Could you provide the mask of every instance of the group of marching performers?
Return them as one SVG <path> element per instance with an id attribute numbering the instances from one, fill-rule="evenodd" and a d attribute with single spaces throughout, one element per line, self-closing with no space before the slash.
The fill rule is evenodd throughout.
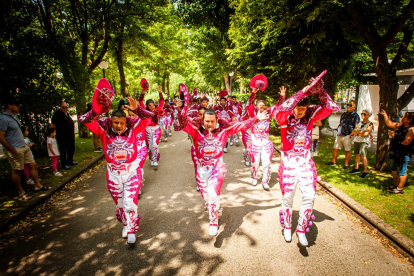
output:
<path id="1" fill-rule="evenodd" d="M 138 200 L 143 178 L 143 165 L 148 155 L 153 167 L 157 167 L 160 159 L 159 144 L 163 132 L 165 142 L 171 134 L 171 126 L 176 131 L 185 131 L 191 140 L 191 155 L 194 165 L 197 187 L 205 203 L 205 209 L 209 215 L 209 236 L 216 236 L 218 232 L 220 207 L 220 192 L 226 175 L 226 167 L 222 155 L 228 151 L 228 145 L 239 142 L 240 135 L 245 148 L 243 152 L 246 166 L 251 166 L 252 185 L 257 185 L 260 160 L 263 166 L 262 187 L 268 191 L 271 172 L 271 163 L 274 147 L 269 138 L 269 129 L 270 119 L 274 118 L 281 127 L 281 161 L 278 174 L 278 180 L 282 194 L 282 209 L 279 213 L 284 237 L 287 243 L 292 240 L 292 206 L 297 183 L 302 193 L 302 200 L 296 232 L 300 245 L 308 246 L 306 235 L 314 217 L 312 213 L 316 190 L 317 174 L 310 152 L 313 124 L 317 121 L 325 118 L 338 108 L 324 89 L 322 77 L 326 70 L 308 85 L 285 101 L 286 89 L 281 87 L 277 104 L 267 108 L 265 101 L 261 100 L 255 101 L 257 90 L 265 91 L 268 82 L 264 75 L 257 75 L 250 81 L 251 93 L 248 101 L 245 105 L 234 97 L 228 97 L 227 90 L 219 91 L 220 102 L 213 107 L 208 97 L 199 96 L 195 88 L 192 95 L 184 84 L 179 84 L 179 91 L 184 101 L 166 102 L 159 86 L 159 104 L 150 99 L 143 101 L 150 84 L 144 79 L 141 82 L 142 92 L 137 99 L 127 96 L 120 110 L 114 111 L 110 118 L 100 118 L 111 106 L 115 95 L 107 79 L 101 79 L 98 83 L 92 100 L 92 110 L 80 117 L 80 121 L 101 138 L 107 164 L 107 188 L 111 194 L 116 206 L 116 216 L 123 225 L 122 235 L 130 245 L 136 241 L 135 233 L 139 230 Z M 309 96 L 315 94 L 319 99 L 319 105 L 310 105 Z M 129 113 L 127 117 L 125 110 Z"/>

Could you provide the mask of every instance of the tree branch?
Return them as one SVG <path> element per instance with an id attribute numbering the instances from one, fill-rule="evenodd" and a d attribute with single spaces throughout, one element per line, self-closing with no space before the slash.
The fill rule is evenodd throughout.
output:
<path id="1" fill-rule="evenodd" d="M 411 17 L 414 12 L 414 0 L 411 0 L 403 9 L 401 15 L 392 21 L 394 22 L 388 30 L 381 40 L 380 44 L 380 48 L 381 47 L 385 49 L 393 40 L 397 34 Z"/>
<path id="2" fill-rule="evenodd" d="M 413 36 L 413 30 L 412 30 L 407 27 L 403 27 L 402 30 L 404 34 L 403 40 L 402 40 L 399 48 L 395 56 L 392 61 L 391 66 L 390 64 L 391 70 L 396 71 L 401 61 L 401 60 L 406 52 Z"/>
<path id="3" fill-rule="evenodd" d="M 408 105 L 414 97 L 414 81 L 406 90 L 401 96 L 402 97 L 398 98 L 397 103 L 398 107 L 400 110 Z"/>

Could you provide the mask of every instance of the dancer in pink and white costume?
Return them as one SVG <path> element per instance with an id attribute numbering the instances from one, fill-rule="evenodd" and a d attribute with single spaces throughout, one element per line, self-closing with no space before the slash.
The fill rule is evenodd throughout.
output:
<path id="1" fill-rule="evenodd" d="M 130 243 L 135 243 L 136 239 L 135 234 L 139 229 L 140 216 L 138 216 L 138 193 L 141 187 L 142 176 L 140 172 L 137 157 L 138 153 L 137 144 L 137 134 L 143 131 L 150 122 L 150 118 L 155 114 L 140 107 L 135 100 L 131 98 L 127 98 L 129 105 L 124 106 L 134 113 L 139 117 L 127 117 L 123 111 L 119 110 L 114 111 L 111 118 L 104 118 L 98 119 L 98 116 L 108 111 L 111 106 L 113 100 L 114 94 L 109 83 L 106 79 L 102 79 L 98 82 L 92 102 L 92 110 L 79 118 L 79 121 L 85 124 L 87 128 L 100 137 L 107 162 L 107 188 L 112 196 L 117 208 L 116 215 L 119 221 L 124 225 L 122 235 Z"/>
<path id="2" fill-rule="evenodd" d="M 215 110 L 218 117 L 221 117 L 227 119 L 228 121 L 232 121 L 235 115 L 233 111 L 233 107 L 231 102 L 227 101 L 226 97 L 229 93 L 225 90 L 223 90 L 219 92 L 220 99 L 220 103 L 215 106 L 214 107 L 214 111 Z M 223 152 L 227 154 L 228 148 L 228 141 L 225 142 L 223 146 Z"/>
<path id="3" fill-rule="evenodd" d="M 145 105 L 143 101 L 145 96 L 146 91 L 144 88 L 139 98 L 139 102 L 141 107 L 145 108 L 150 111 L 155 113 L 149 125 L 146 130 L 146 142 L 149 153 L 149 157 L 151 161 L 151 167 L 158 167 L 158 163 L 160 158 L 159 148 L 159 144 L 161 137 L 161 128 L 159 125 L 159 120 L 163 115 L 164 98 L 161 90 L 161 86 L 158 86 L 159 98 L 159 104 L 155 105 L 154 101 L 151 99 L 147 100 Z"/>
<path id="4" fill-rule="evenodd" d="M 312 212 L 314 203 L 317 180 L 317 172 L 309 151 L 312 138 L 313 122 L 327 118 L 334 110 L 338 111 L 339 109 L 327 93 L 323 88 L 323 82 L 321 78 L 327 72 L 325 71 L 315 79 L 314 78 L 312 83 L 301 90 L 284 102 L 279 108 L 275 118 L 279 124 L 281 129 L 281 150 L 282 160 L 279 167 L 279 182 L 282 193 L 282 206 L 283 210 L 280 211 L 280 218 L 281 224 L 284 229 L 284 237 L 287 242 L 291 242 L 292 214 L 293 201 L 297 182 L 302 194 L 302 200 L 296 232 L 300 244 L 304 246 L 308 245 L 305 233 L 309 231 L 308 225 L 312 225 L 310 218 L 314 219 Z M 321 105 L 313 106 L 309 106 L 309 98 L 313 94 L 317 94 Z"/>
<path id="5" fill-rule="evenodd" d="M 179 118 L 178 122 L 175 126 L 175 130 L 183 130 L 192 136 L 194 143 L 194 147 L 197 160 L 197 171 L 196 176 L 198 185 L 202 196 L 208 209 L 210 222 L 209 231 L 209 236 L 216 236 L 218 232 L 218 211 L 220 207 L 220 201 L 219 197 L 221 188 L 225 177 L 226 169 L 223 160 L 223 147 L 227 140 L 228 136 L 233 134 L 241 130 L 252 127 L 258 120 L 263 120 L 268 118 L 267 113 L 259 113 L 257 118 L 252 118 L 243 122 L 228 122 L 226 119 L 218 118 L 214 110 L 208 108 L 204 113 L 203 118 L 195 118 L 191 121 L 186 114 L 186 104 L 183 109 L 179 114 Z M 186 101 L 188 101 L 188 95 L 186 95 Z"/>
<path id="6" fill-rule="evenodd" d="M 258 171 L 261 159 L 263 168 L 262 185 L 265 190 L 269 190 L 269 185 L 268 185 L 271 175 L 271 162 L 274 150 L 273 146 L 273 142 L 269 140 L 270 116 L 268 120 L 259 121 L 250 129 L 251 133 L 248 153 L 250 156 L 252 164 L 251 172 L 252 176 L 252 182 L 253 186 L 257 186 L 258 176 Z M 258 89 L 264 91 L 267 85 L 267 78 L 263 75 L 258 75 L 253 77 L 249 86 L 253 89 L 249 99 L 247 109 L 250 117 L 256 117 L 257 112 L 262 112 L 267 111 L 272 118 L 278 113 L 277 108 L 284 102 L 285 96 L 285 90 L 281 88 L 280 97 L 276 105 L 266 108 L 265 103 L 263 100 L 258 101 L 256 108 L 254 103 Z"/>
<path id="7" fill-rule="evenodd" d="M 174 111 L 172 106 L 167 103 L 165 105 L 164 103 L 163 111 L 164 115 L 161 119 L 160 117 L 160 128 L 161 126 L 163 133 L 164 131 L 164 140 L 166 143 L 168 139 L 167 138 L 172 135 L 171 130 L 172 123 L 173 121 L 172 116 Z"/>

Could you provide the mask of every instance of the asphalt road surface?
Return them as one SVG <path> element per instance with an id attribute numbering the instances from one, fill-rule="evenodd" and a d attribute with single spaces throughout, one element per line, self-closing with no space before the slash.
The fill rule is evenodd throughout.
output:
<path id="1" fill-rule="evenodd" d="M 400 260 L 373 237 L 362 230 L 361 225 L 352 220 L 325 195 L 317 195 L 314 211 L 316 220 L 308 236 L 310 247 L 299 247 L 296 235 L 290 244 L 284 241 L 278 217 L 281 201 L 281 194 L 277 182 L 278 157 L 273 157 L 271 188 L 268 193 L 259 185 L 255 187 L 251 186 L 250 169 L 244 166 L 242 155 L 243 145 L 230 147 L 224 158 L 227 165 L 227 176 L 222 189 L 221 202 L 224 210 L 220 220 L 218 236 L 213 238 L 208 235 L 209 224 L 201 196 L 196 190 L 194 171 L 190 155 L 190 144 L 185 133 L 176 131 L 169 140 L 160 144 L 161 159 L 157 170 L 151 168 L 147 160 L 145 167 L 145 183 L 138 210 L 142 217 L 136 245 L 129 246 L 121 236 L 122 226 L 115 218 L 115 206 L 106 187 L 105 175 L 106 167 L 102 165 L 99 170 L 77 188 L 67 193 L 69 197 L 50 212 L 51 216 L 43 223 L 37 223 L 20 232 L 10 246 L 0 252 L 0 274 L 37 275 L 395 275 L 409 275 L 411 267 L 409 263 Z M 293 219 L 295 228 L 301 195 L 298 190 L 295 200 Z"/>

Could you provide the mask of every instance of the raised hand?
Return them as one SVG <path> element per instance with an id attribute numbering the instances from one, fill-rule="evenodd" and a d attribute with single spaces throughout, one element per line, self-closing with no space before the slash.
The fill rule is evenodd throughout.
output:
<path id="1" fill-rule="evenodd" d="M 256 93 L 258 90 L 259 89 L 255 88 L 252 90 L 252 93 Z"/>
<path id="2" fill-rule="evenodd" d="M 257 116 L 256 116 L 259 121 L 265 120 L 269 118 L 269 115 L 267 111 L 265 110 L 262 112 L 259 111 L 257 114 Z"/>
<path id="3" fill-rule="evenodd" d="M 281 97 L 285 97 L 286 95 L 286 91 L 287 91 L 286 87 L 282 86 L 280 88 L 279 94 Z"/>
<path id="4" fill-rule="evenodd" d="M 126 100 L 128 101 L 129 105 L 124 105 L 124 107 L 132 111 L 136 110 L 138 107 L 137 101 L 134 99 L 130 97 L 127 97 Z"/>
<path id="5" fill-rule="evenodd" d="M 162 92 L 160 84 L 157 89 L 159 93 L 163 93 Z"/>

